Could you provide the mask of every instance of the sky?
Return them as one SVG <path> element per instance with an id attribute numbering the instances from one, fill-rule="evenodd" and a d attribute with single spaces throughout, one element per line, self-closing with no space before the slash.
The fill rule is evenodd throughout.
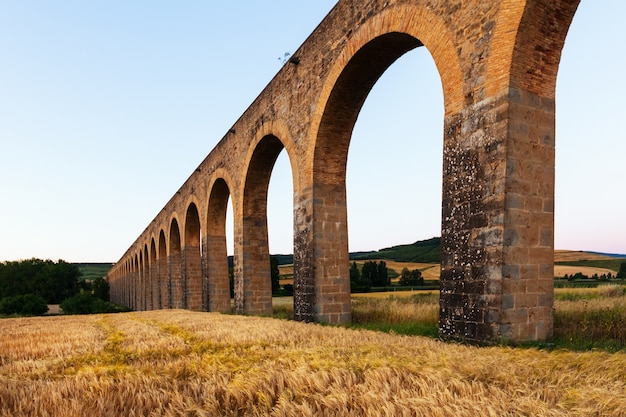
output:
<path id="1" fill-rule="evenodd" d="M 285 52 L 294 52 L 335 4 L 336 0 L 318 0 L 314 2 L 232 0 L 227 2 L 143 0 L 128 1 L 0 0 L 0 261 L 35 258 L 81 262 L 116 262 L 278 71 Z M 626 131 L 620 124 L 625 118 L 626 81 L 622 75 L 626 66 L 624 18 L 626 3 L 620 0 L 583 0 L 570 30 L 563 53 L 557 85 L 555 248 L 626 254 Z M 388 69 L 372 90 L 359 116 L 350 145 L 347 177 L 349 250 L 374 250 L 440 235 L 443 103 L 439 75 L 426 48 L 419 48 L 402 57 Z M 269 183 L 268 214 L 271 253 L 292 253 L 292 182 L 287 156 L 282 152 Z M 229 211 L 228 234 L 232 236 L 232 219 Z"/>

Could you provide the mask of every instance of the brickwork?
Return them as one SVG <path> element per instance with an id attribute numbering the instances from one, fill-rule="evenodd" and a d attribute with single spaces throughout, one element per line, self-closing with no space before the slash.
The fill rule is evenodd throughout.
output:
<path id="1" fill-rule="evenodd" d="M 579 0 L 549 2 L 542 0 L 362 0 L 340 0 L 326 17 L 132 245 L 108 275 L 115 300 L 136 308 L 144 307 L 147 294 L 142 289 L 142 267 L 138 261 L 152 240 L 158 237 L 157 270 L 167 270 L 169 298 L 157 307 L 230 311 L 226 255 L 225 222 L 228 199 L 232 199 L 235 243 L 234 254 L 235 312 L 253 314 L 272 314 L 266 213 L 267 187 L 276 156 L 284 150 L 290 158 L 294 185 L 294 315 L 297 320 L 342 323 L 351 320 L 345 179 L 347 155 L 353 128 L 365 98 L 382 73 L 399 57 L 415 48 L 427 47 L 438 69 L 444 96 L 441 294 L 439 329 L 442 337 L 481 343 L 502 340 L 546 340 L 552 336 L 554 192 L 554 91 L 562 46 Z M 149 269 L 149 276 L 162 274 Z"/>

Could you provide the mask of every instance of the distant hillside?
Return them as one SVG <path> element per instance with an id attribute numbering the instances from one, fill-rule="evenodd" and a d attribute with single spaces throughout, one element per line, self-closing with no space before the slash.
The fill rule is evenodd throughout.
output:
<path id="1" fill-rule="evenodd" d="M 433 238 L 417 242 L 410 244 L 398 245 L 376 251 L 360 252 L 353 252 L 349 254 L 349 260 L 359 260 L 382 259 L 399 262 L 426 263 L 440 263 L 440 237 Z M 278 265 L 286 265 L 293 264 L 293 254 L 276 254 L 275 256 L 278 260 Z M 233 257 L 229 255 L 229 266 L 233 266 Z"/>
<path id="2" fill-rule="evenodd" d="M 364 252 L 354 252 L 349 254 L 349 260 L 359 260 L 382 259 L 399 262 L 426 263 L 440 263 L 440 238 L 436 237 L 427 240 L 419 241 L 411 244 L 399 245 L 374 251 Z M 293 254 L 276 254 L 275 256 L 278 260 L 278 265 L 288 265 L 293 264 Z M 229 266 L 233 267 L 233 257 L 229 255 Z"/>
<path id="3" fill-rule="evenodd" d="M 419 263 L 440 263 L 440 257 L 441 237 L 433 237 L 433 238 L 416 242 L 411 244 L 398 245 L 376 251 L 358 252 L 353 252 L 349 254 L 349 259 L 362 261 L 366 260 L 381 259 L 398 262 Z M 569 251 L 557 250 L 555 253 L 555 265 L 562 265 L 596 267 L 618 271 L 621 263 L 625 261 L 626 255 L 608 254 L 603 254 L 595 252 Z M 288 265 L 293 264 L 293 255 L 289 254 L 276 254 L 275 256 L 278 260 L 278 265 Z M 229 266 L 233 267 L 233 257 L 229 255 Z"/>
<path id="4" fill-rule="evenodd" d="M 441 241 L 440 237 L 435 237 L 430 239 L 420 241 L 410 244 L 399 245 L 370 252 L 358 252 L 350 254 L 350 260 L 356 260 L 383 259 L 399 262 L 440 263 L 440 251 Z"/>
<path id="5" fill-rule="evenodd" d="M 78 267 L 82 274 L 82 279 L 87 280 L 92 280 L 103 277 L 107 274 L 114 264 L 112 263 L 74 263 Z"/>

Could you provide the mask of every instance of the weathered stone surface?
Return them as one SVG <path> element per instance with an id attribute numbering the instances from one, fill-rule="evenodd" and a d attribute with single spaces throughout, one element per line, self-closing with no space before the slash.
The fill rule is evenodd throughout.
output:
<path id="1" fill-rule="evenodd" d="M 133 308 L 183 308 L 230 311 L 225 240 L 226 209 L 229 197 L 233 201 L 235 312 L 251 314 L 272 314 L 266 212 L 267 188 L 275 159 L 284 148 L 292 164 L 294 188 L 294 318 L 305 321 L 346 322 L 351 319 L 345 181 L 347 155 L 352 131 L 363 102 L 381 74 L 400 56 L 418 46 L 429 49 L 441 76 L 445 107 L 443 172 L 440 331 L 442 337 L 485 343 L 502 339 L 545 340 L 552 332 L 553 215 L 554 205 L 555 81 L 563 43 L 579 0 L 548 2 L 540 0 L 368 0 L 364 1 L 340 0 L 326 17 L 120 259 L 108 276 L 113 300 Z"/>

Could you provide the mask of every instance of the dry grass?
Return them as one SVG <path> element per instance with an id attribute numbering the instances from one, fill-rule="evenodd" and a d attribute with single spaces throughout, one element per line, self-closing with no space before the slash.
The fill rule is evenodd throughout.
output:
<path id="1" fill-rule="evenodd" d="M 557 277 L 563 277 L 567 274 L 568 275 L 573 275 L 579 272 L 591 278 L 595 273 L 599 276 L 611 274 L 611 275 L 615 275 L 615 271 L 606 268 L 579 266 L 555 265 L 554 268 L 554 275 Z"/>
<path id="2" fill-rule="evenodd" d="M 595 253 L 578 251 L 562 250 L 555 250 L 554 258 L 555 262 L 573 262 L 583 260 L 600 260 L 615 259 L 613 257 L 601 254 Z"/>
<path id="3" fill-rule="evenodd" d="M 587 346 L 592 346 L 600 342 L 622 349 L 626 346 L 626 288 L 622 285 L 604 285 L 596 288 L 586 289 L 555 289 L 555 326 L 554 335 L 557 340 L 561 340 L 583 348 Z"/>
<path id="4" fill-rule="evenodd" d="M 499 347 L 479 348 L 443 343 L 429 338 L 401 336 L 271 319 L 178 311 L 147 312 L 83 317 L 53 317 L 26 319 L 7 319 L 0 321 L 0 416 L 319 416 L 471 416 L 482 415 L 501 416 L 626 415 L 626 355 L 622 353 L 553 351 Z"/>

